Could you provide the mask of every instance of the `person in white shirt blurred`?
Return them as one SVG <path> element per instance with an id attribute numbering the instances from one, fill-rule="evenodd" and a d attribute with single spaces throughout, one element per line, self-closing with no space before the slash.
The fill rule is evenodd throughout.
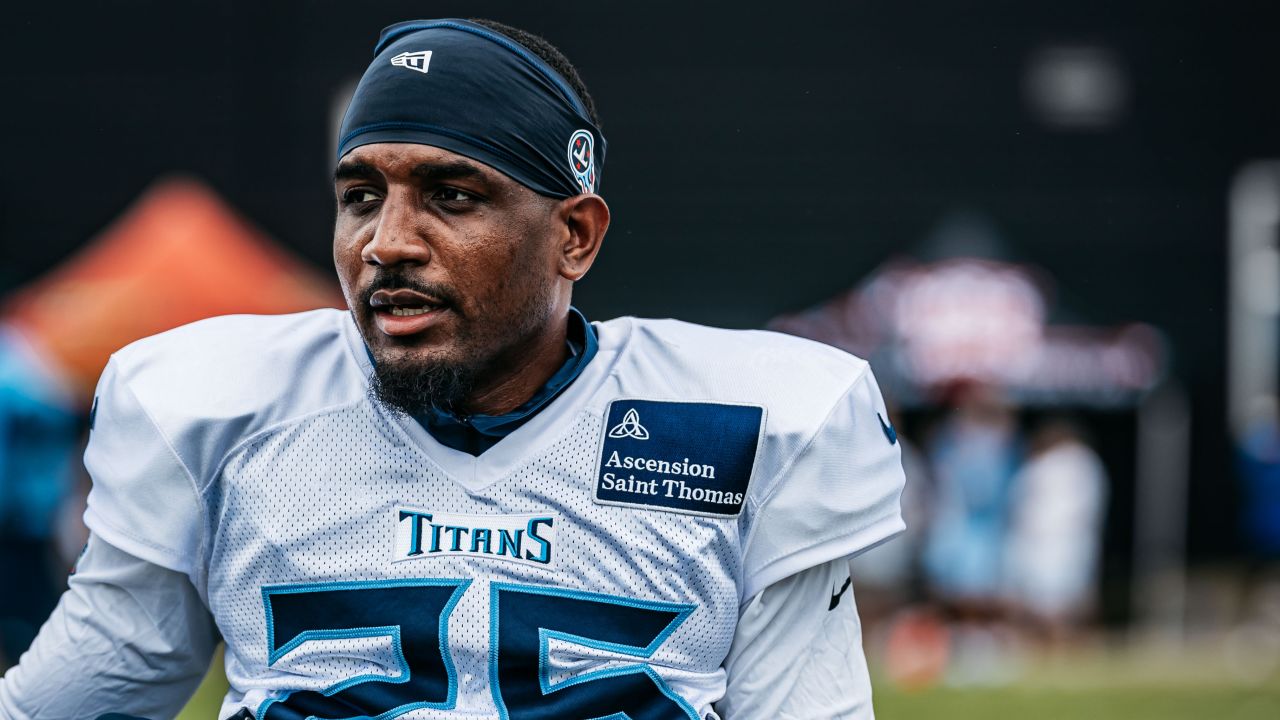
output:
<path id="1" fill-rule="evenodd" d="M 1008 551 L 1008 589 L 1011 600 L 1029 615 L 1054 644 L 1064 640 L 1072 628 L 1092 611 L 1108 494 L 1108 481 L 1105 468 L 1076 425 L 1057 417 L 1044 423 L 1031 439 L 1029 456 L 1014 478 L 1013 496 Z"/>

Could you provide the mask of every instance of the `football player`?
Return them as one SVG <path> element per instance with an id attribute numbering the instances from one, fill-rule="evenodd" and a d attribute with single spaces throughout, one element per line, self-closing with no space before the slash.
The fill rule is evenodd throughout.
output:
<path id="1" fill-rule="evenodd" d="M 334 262 L 351 312 L 324 310 L 277 317 L 233 316 L 203 321 L 135 343 L 115 354 L 104 372 L 86 462 L 94 481 L 85 517 L 92 536 L 64 597 L 28 653 L 0 684 L 4 717 L 81 720 L 107 713 L 170 718 L 190 696 L 221 636 L 230 686 L 219 716 L 278 720 L 357 718 L 766 719 L 870 718 L 870 691 L 846 559 L 900 531 L 901 458 L 879 391 L 866 362 L 831 348 L 788 336 L 630 318 L 590 323 L 570 305 L 573 283 L 588 273 L 610 222 L 610 211 L 599 192 L 606 147 L 590 96 L 569 61 L 544 40 L 491 21 L 410 21 L 386 28 L 344 118 L 335 173 Z"/>

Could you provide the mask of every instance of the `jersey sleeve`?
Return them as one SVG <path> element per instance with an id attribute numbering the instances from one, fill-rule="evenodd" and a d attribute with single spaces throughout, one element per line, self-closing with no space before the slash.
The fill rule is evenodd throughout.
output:
<path id="1" fill-rule="evenodd" d="M 750 599 L 742 609 L 729 654 L 724 663 L 727 684 L 724 697 L 713 706 L 723 720 L 816 720 L 820 718 L 839 718 L 843 720 L 872 720 L 872 687 L 863 650 L 860 622 L 853 599 L 848 563 L 840 559 L 809 568 L 769 586 Z"/>
<path id="2" fill-rule="evenodd" d="M 89 529 L 114 546 L 134 556 L 171 570 L 192 574 L 198 556 L 202 527 L 202 511 L 193 476 L 128 384 L 130 377 L 117 358 L 111 360 L 99 381 L 85 463 L 93 482 L 84 519 Z"/>
<path id="3" fill-rule="evenodd" d="M 19 664 L 0 677 L 0 717 L 13 720 L 84 720 L 110 712 L 150 718 L 174 717 L 190 697 L 206 671 L 218 639 L 215 625 L 188 577 L 129 555 L 92 534 L 67 590 Z"/>
<path id="4" fill-rule="evenodd" d="M 815 433 L 782 469 L 754 504 L 743 556 L 743 598 L 750 598 L 765 587 L 802 570 L 836 559 L 853 556 L 901 532 L 905 528 L 900 513 L 900 497 L 904 482 L 900 448 L 872 372 L 865 364 L 860 374 L 829 410 Z"/>

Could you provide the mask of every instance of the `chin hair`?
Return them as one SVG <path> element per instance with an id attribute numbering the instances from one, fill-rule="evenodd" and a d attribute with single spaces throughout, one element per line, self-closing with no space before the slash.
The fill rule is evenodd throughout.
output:
<path id="1" fill-rule="evenodd" d="M 456 414 L 473 389 L 477 373 L 475 368 L 462 363 L 437 361 L 421 365 L 411 363 L 377 362 L 370 380 L 370 394 L 373 399 L 393 412 L 413 416 L 434 409 Z"/>

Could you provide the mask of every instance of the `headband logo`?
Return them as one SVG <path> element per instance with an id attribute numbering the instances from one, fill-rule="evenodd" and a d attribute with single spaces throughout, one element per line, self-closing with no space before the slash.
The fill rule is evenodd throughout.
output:
<path id="1" fill-rule="evenodd" d="M 583 193 L 595 193 L 596 177 L 593 148 L 594 144 L 593 136 L 589 131 L 580 129 L 574 132 L 568 143 L 568 158 L 571 169 Z"/>
<path id="2" fill-rule="evenodd" d="M 421 51 L 419 52 L 404 52 L 390 59 L 392 65 L 427 74 L 432 54 L 432 51 Z"/>

